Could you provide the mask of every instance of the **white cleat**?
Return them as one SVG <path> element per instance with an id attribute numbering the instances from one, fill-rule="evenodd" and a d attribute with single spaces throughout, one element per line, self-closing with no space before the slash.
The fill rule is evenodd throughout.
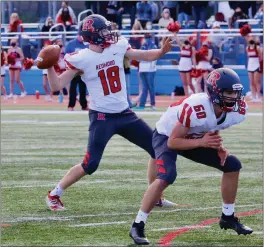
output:
<path id="1" fill-rule="evenodd" d="M 23 93 L 22 91 L 20 97 L 22 98 L 26 96 L 27 94 L 27 92 L 25 90 Z"/>
<path id="2" fill-rule="evenodd" d="M 8 98 L 13 98 L 14 95 L 11 93 L 8 95 Z"/>
<path id="3" fill-rule="evenodd" d="M 179 204 L 177 204 L 165 199 L 160 199 L 156 204 L 155 206 L 160 207 L 167 207 L 167 208 L 171 207 L 175 207 Z"/>
<path id="4" fill-rule="evenodd" d="M 65 209 L 63 203 L 61 201 L 59 196 L 52 196 L 50 195 L 50 191 L 49 191 L 47 196 L 46 199 L 46 203 L 48 208 L 52 211 L 63 211 Z"/>

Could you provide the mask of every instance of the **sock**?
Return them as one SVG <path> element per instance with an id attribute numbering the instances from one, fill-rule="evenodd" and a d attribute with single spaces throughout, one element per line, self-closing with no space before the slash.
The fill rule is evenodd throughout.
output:
<path id="1" fill-rule="evenodd" d="M 225 216 L 233 216 L 234 214 L 234 210 L 235 204 L 227 204 L 223 203 L 222 207 L 222 211 Z"/>
<path id="2" fill-rule="evenodd" d="M 142 220 L 145 224 L 147 219 L 147 218 L 149 214 L 150 213 L 145 213 L 142 211 L 140 209 L 136 218 L 135 223 L 140 223 Z"/>
<path id="3" fill-rule="evenodd" d="M 53 189 L 50 193 L 51 196 L 61 196 L 63 194 L 64 190 L 64 188 L 63 190 L 59 184 L 54 188 L 56 189 Z"/>

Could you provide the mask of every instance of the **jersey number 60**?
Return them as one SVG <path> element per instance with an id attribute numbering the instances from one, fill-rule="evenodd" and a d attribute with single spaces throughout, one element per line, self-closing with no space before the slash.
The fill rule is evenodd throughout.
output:
<path id="1" fill-rule="evenodd" d="M 112 66 L 114 67 L 109 67 L 106 71 L 106 73 L 105 74 L 105 70 L 101 70 L 98 72 L 98 76 L 99 76 L 101 81 L 104 93 L 105 96 L 110 94 L 110 93 L 111 90 L 111 93 L 116 93 L 120 91 L 121 91 L 121 84 L 119 74 L 119 67 L 117 66 Z M 109 87 L 110 89 L 110 91 L 109 92 Z"/>

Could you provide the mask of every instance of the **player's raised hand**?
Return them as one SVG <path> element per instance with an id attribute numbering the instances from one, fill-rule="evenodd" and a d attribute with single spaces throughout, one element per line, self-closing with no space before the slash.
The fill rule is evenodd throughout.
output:
<path id="1" fill-rule="evenodd" d="M 203 137 L 203 138 L 200 139 L 200 146 L 202 147 L 218 149 L 221 147 L 223 139 L 222 141 L 222 139 L 218 134 L 218 132 L 210 132 L 206 133 Z"/>
<path id="2" fill-rule="evenodd" d="M 175 41 L 172 41 L 171 37 L 167 37 L 163 40 L 161 49 L 163 54 L 165 54 L 171 50 L 172 48 L 173 47 L 177 45 L 172 43 Z"/>

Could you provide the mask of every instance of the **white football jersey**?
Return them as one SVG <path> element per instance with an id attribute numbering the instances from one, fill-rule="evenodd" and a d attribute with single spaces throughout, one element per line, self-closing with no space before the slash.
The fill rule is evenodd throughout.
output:
<path id="1" fill-rule="evenodd" d="M 64 58 L 68 68 L 76 69 L 84 71 L 81 77 L 86 84 L 89 94 L 90 101 L 89 106 L 90 109 L 106 113 L 118 113 L 123 111 L 129 107 L 127 99 L 126 83 L 123 64 L 124 56 L 127 50 L 131 48 L 126 38 L 122 38 L 115 44 L 113 44 L 109 47 L 104 49 L 102 53 L 97 53 L 87 48 L 71 54 L 66 54 Z"/>
<path id="2" fill-rule="evenodd" d="M 216 118 L 212 102 L 207 94 L 203 93 L 197 93 L 199 94 L 194 94 L 183 100 L 175 103 L 171 105 L 156 124 L 156 128 L 159 133 L 169 137 L 176 123 L 179 122 L 184 126 L 190 128 L 185 138 L 195 139 L 203 137 L 206 132 L 220 130 L 225 129 L 233 125 L 237 124 L 241 122 L 245 119 L 247 112 L 247 104 L 243 101 L 243 106 L 239 112 L 233 112 L 223 113 L 219 119 Z"/>

